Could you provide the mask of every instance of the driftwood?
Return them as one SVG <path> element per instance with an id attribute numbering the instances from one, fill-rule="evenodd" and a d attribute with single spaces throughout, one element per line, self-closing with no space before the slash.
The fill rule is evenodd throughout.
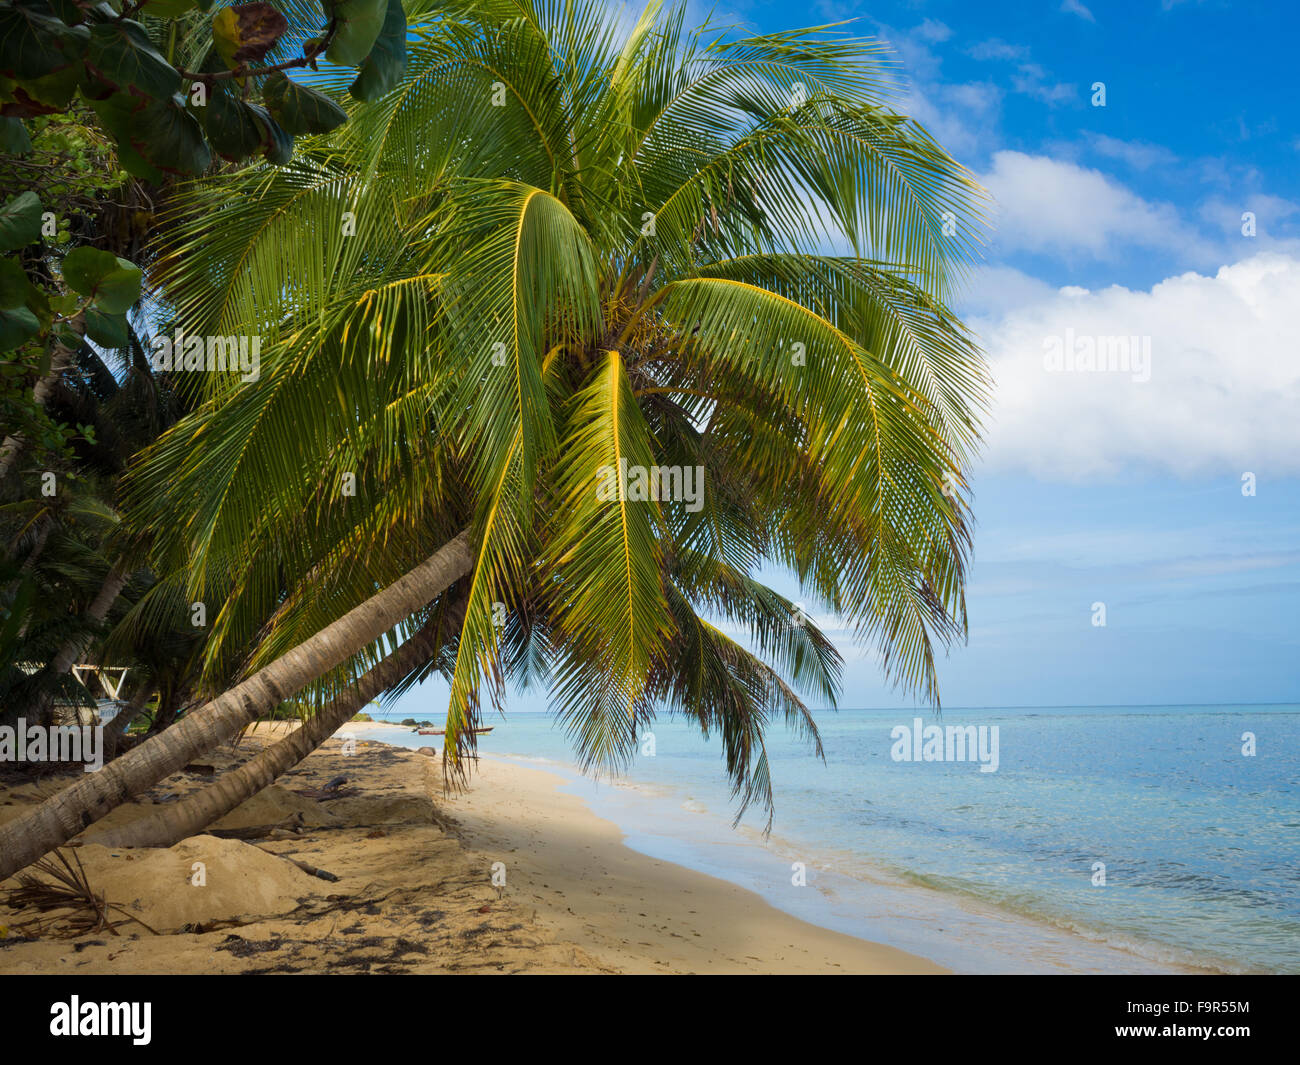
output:
<path id="1" fill-rule="evenodd" d="M 280 838 L 293 838 L 302 828 L 302 813 L 295 813 L 277 823 L 239 828 L 222 829 L 209 827 L 205 830 L 205 834 L 227 839 L 246 840 L 266 838 L 275 833 L 283 833 Z"/>
<path id="2" fill-rule="evenodd" d="M 286 858 L 285 860 L 289 861 L 303 871 L 308 874 L 328 882 L 338 882 L 340 877 L 327 871 L 311 865 L 305 862 L 292 858 Z"/>
<path id="3" fill-rule="evenodd" d="M 260 847 L 264 852 L 271 855 L 288 861 L 310 875 L 329 882 L 337 882 L 341 878 L 336 875 L 290 856 L 299 852 L 295 851 L 283 851 L 279 852 L 268 850 L 264 847 Z"/>

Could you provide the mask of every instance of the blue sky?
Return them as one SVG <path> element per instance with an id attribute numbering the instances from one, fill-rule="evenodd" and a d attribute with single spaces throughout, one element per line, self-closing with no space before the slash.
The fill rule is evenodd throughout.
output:
<path id="1" fill-rule="evenodd" d="M 1182 0 L 856 3 L 843 0 L 726 0 L 715 7 L 716 18 L 766 32 L 856 18 L 853 32 L 881 37 L 897 50 L 909 88 L 901 105 L 989 187 L 997 202 L 996 226 L 961 308 L 989 355 L 997 386 L 984 457 L 973 473 L 976 544 L 969 592 L 970 640 L 943 660 L 939 685 L 946 706 L 1300 701 L 1300 640 L 1296 632 L 1300 584 L 1300 98 L 1294 79 L 1300 6 Z M 1148 337 L 1149 380 L 1132 373 L 1050 373 L 1043 364 L 1045 338 L 1071 335 Z M 842 706 L 889 706 L 905 702 L 881 677 L 875 656 L 836 631 L 847 665 Z M 402 700 L 413 713 L 441 714 L 446 695 L 429 685 Z M 1105 107 L 1092 106 L 1095 82 L 1105 82 Z M 511 709 L 539 709 L 540 699 L 515 700 Z M 1106 626 L 1092 624 L 1098 602 L 1106 606 Z M 1244 474 L 1254 474 L 1255 495 L 1243 495 Z M 1242 233 L 1245 212 L 1254 214 L 1254 235 Z"/>

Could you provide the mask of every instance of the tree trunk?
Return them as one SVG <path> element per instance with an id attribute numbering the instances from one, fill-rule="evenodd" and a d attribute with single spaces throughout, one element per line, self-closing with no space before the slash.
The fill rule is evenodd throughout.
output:
<path id="1" fill-rule="evenodd" d="M 53 796 L 29 813 L 0 825 L 0 881 L 7 878 L 82 831 L 122 803 L 144 791 L 231 736 L 235 732 L 373 642 L 469 572 L 473 563 L 468 533 L 464 531 L 413 570 L 249 678 L 153 738 Z"/>
<path id="2" fill-rule="evenodd" d="M 5 602 L 12 601 L 16 597 L 25 576 L 32 571 L 43 553 L 55 524 L 53 519 L 47 516 L 41 520 L 36 532 L 35 541 L 19 568 L 19 575 L 5 589 L 2 598 Z M 22 620 L 18 633 L 20 639 L 25 636 L 30 619 L 30 614 Z M 12 558 L 17 545 L 15 542 L 12 549 L 6 550 L 6 557 Z"/>
<path id="3" fill-rule="evenodd" d="M 93 842 L 112 847 L 166 847 L 197 833 L 261 791 L 291 767 L 303 760 L 356 714 L 367 703 L 427 661 L 437 651 L 444 633 L 458 630 L 457 613 L 463 622 L 464 606 L 458 603 L 441 623 L 433 619 L 393 653 L 361 677 L 355 687 L 336 698 L 283 739 L 267 747 L 242 766 L 223 775 L 219 780 L 175 803 L 152 807 L 148 814 L 112 832 L 94 835 Z"/>
<path id="4" fill-rule="evenodd" d="M 83 616 L 89 622 L 96 624 L 102 622 L 128 580 L 129 575 L 126 567 L 120 560 L 111 567 L 103 583 Z M 71 669 L 85 654 L 93 639 L 93 633 L 85 632 L 66 641 L 42 671 L 46 679 L 56 678 L 67 674 Z M 53 693 L 48 685 L 43 685 L 28 712 L 31 723 L 47 724 L 52 713 Z"/>
<path id="5" fill-rule="evenodd" d="M 146 733 L 148 737 L 158 734 L 174 723 L 188 692 L 188 688 L 183 690 L 173 681 L 160 690 L 158 706 L 153 719 Z"/>
<path id="6" fill-rule="evenodd" d="M 34 387 L 33 396 L 37 406 L 43 407 L 64 373 L 76 362 L 77 350 L 56 341 L 51 351 L 50 368 Z M 0 446 L 0 480 L 6 478 L 15 468 L 25 446 L 25 440 L 19 435 L 5 437 Z M 69 322 L 70 328 L 80 336 L 84 334 L 85 324 L 84 311 L 78 313 Z"/>
<path id="7" fill-rule="evenodd" d="M 128 704 L 119 711 L 117 715 L 104 726 L 103 739 L 103 751 L 105 760 L 112 760 L 116 755 L 117 750 L 131 723 L 143 712 L 153 691 L 153 677 L 146 677 L 144 682 Z"/>

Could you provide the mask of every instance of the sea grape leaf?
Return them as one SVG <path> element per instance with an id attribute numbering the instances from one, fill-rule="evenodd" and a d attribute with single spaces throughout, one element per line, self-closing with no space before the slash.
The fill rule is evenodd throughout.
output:
<path id="1" fill-rule="evenodd" d="M 231 70 L 251 62 L 260 60 L 272 49 L 288 27 L 288 21 L 277 9 L 268 3 L 254 2 L 223 8 L 212 18 L 212 30 L 216 49 Z"/>
<path id="2" fill-rule="evenodd" d="M 71 27 L 51 15 L 29 8 L 6 4 L 0 7 L 0 74 L 19 80 L 40 78 L 80 60 L 86 51 L 91 32 L 84 26 Z"/>
<path id="3" fill-rule="evenodd" d="M 245 159 L 262 149 L 266 132 L 251 107 L 221 83 L 213 83 L 206 108 L 202 109 L 204 126 L 211 146 L 221 156 L 234 161 Z"/>
<path id="4" fill-rule="evenodd" d="M 387 0 L 387 9 L 382 30 L 370 52 L 362 63 L 359 74 L 348 89 L 353 97 L 364 102 L 377 100 L 395 88 L 404 75 L 407 63 L 406 52 L 407 21 L 401 0 Z"/>
<path id="5" fill-rule="evenodd" d="M 347 113 L 326 95 L 293 81 L 278 70 L 267 77 L 262 86 L 263 100 L 269 112 L 286 133 L 293 135 L 321 134 L 331 131 L 347 121 Z"/>
<path id="6" fill-rule="evenodd" d="M 8 310 L 26 305 L 31 284 L 24 269 L 17 260 L 8 258 L 0 259 L 0 309 Z"/>
<path id="7" fill-rule="evenodd" d="M 40 326 L 36 316 L 25 307 L 0 310 L 0 350 L 11 350 L 18 347 L 39 332 Z"/>
<path id="8" fill-rule="evenodd" d="M 125 314 L 112 314 L 91 306 L 85 312 L 85 335 L 94 342 L 108 348 L 123 348 L 129 344 L 129 332 Z"/>
<path id="9" fill-rule="evenodd" d="M 78 246 L 64 257 L 62 269 L 64 280 L 75 292 L 90 298 L 95 307 L 110 314 L 120 314 L 129 309 L 140 296 L 143 272 L 133 264 L 108 252 L 86 246 Z"/>
<path id="10" fill-rule="evenodd" d="M 181 76 L 155 48 L 140 24 L 129 19 L 97 24 L 90 29 L 90 40 L 86 58 L 87 67 L 101 81 L 118 90 L 134 89 L 137 94 L 158 98 L 169 97 L 181 88 Z"/>
<path id="11" fill-rule="evenodd" d="M 199 123 L 176 99 L 170 97 L 164 100 L 150 100 L 130 115 L 129 144 L 150 167 L 176 174 L 199 175 L 211 164 L 211 153 Z"/>
<path id="12" fill-rule="evenodd" d="M 249 105 L 250 109 L 255 113 L 264 130 L 263 153 L 268 160 L 277 165 L 284 165 L 292 160 L 294 139 L 276 122 L 265 108 L 257 105 Z"/>
<path id="13" fill-rule="evenodd" d="M 85 21 L 87 12 L 74 0 L 46 0 L 48 6 L 55 16 L 69 26 L 79 25 Z"/>
<path id="14" fill-rule="evenodd" d="M 83 67 L 79 64 L 73 64 L 36 79 L 31 79 L 15 83 L 26 95 L 28 99 L 44 107 L 51 108 L 51 113 L 65 111 L 83 80 Z"/>
<path id="15" fill-rule="evenodd" d="M 101 100 L 90 100 L 90 105 L 103 125 L 112 135 L 117 143 L 117 154 L 120 165 L 129 173 L 143 180 L 159 185 L 164 179 L 163 173 L 143 158 L 130 143 L 131 116 L 143 102 L 141 98 L 118 93 Z"/>
<path id="16" fill-rule="evenodd" d="M 0 251 L 13 251 L 39 240 L 41 233 L 42 211 L 39 198 L 35 192 L 27 191 L 7 200 L 0 208 Z"/>
<path id="17" fill-rule="evenodd" d="M 326 15 L 338 25 L 325 56 L 332 62 L 350 66 L 359 66 L 371 51 L 384 25 L 387 9 L 387 0 L 322 0 Z"/>
<path id="18" fill-rule="evenodd" d="M 16 156 L 26 154 L 32 150 L 32 143 L 26 128 L 20 119 L 15 117 L 0 117 L 0 153 Z"/>

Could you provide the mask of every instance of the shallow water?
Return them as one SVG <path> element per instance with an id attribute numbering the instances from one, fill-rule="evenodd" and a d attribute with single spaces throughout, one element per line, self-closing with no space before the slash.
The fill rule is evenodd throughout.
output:
<path id="1" fill-rule="evenodd" d="M 816 714 L 826 751 L 825 763 L 778 725 L 768 739 L 777 811 L 770 839 L 762 838 L 763 816 L 752 811 L 736 829 L 718 741 L 706 742 L 684 722 L 661 720 L 654 725 L 654 756 L 641 756 L 618 783 L 592 781 L 574 772 L 569 741 L 546 714 L 513 714 L 480 740 L 481 752 L 556 769 L 599 814 L 619 824 L 635 849 L 734 881 L 806 920 L 922 954 L 962 972 L 1153 971 L 1190 967 L 1227 971 L 1300 972 L 1300 706 L 1252 706 L 948 709 L 940 719 L 912 710 L 843 710 Z M 892 728 L 911 730 L 918 715 L 924 724 L 998 726 L 998 769 L 982 773 L 976 761 L 894 761 Z M 378 729 L 373 738 L 417 747 L 438 739 Z M 1243 755 L 1243 733 L 1256 736 L 1256 755 Z M 802 863 L 806 885 L 796 887 L 796 863 Z"/>

